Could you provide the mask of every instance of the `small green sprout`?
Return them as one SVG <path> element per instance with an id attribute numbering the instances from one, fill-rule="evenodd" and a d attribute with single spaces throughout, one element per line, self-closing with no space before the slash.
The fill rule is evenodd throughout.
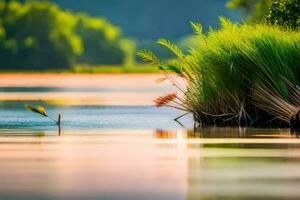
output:
<path id="1" fill-rule="evenodd" d="M 61 134 L 61 116 L 59 113 L 58 118 L 57 120 L 47 114 L 46 109 L 42 106 L 37 106 L 33 107 L 35 106 L 26 105 L 25 107 L 30 111 L 38 114 L 48 118 L 49 119 L 54 122 L 55 122 L 55 123 L 58 127 L 58 132 L 60 136 Z"/>

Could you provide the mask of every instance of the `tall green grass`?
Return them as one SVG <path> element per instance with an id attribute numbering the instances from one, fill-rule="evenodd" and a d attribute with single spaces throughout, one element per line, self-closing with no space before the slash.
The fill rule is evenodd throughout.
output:
<path id="1" fill-rule="evenodd" d="M 264 87 L 272 94 L 289 102 L 289 93 L 283 80 L 287 80 L 292 84 L 299 84 L 300 80 L 300 32 L 289 30 L 283 30 L 278 27 L 263 24 L 257 25 L 250 25 L 244 24 L 240 25 L 234 24 L 224 18 L 220 18 L 220 29 L 216 30 L 211 30 L 206 34 L 202 33 L 201 24 L 191 23 L 194 30 L 197 43 L 191 48 L 187 54 L 183 54 L 177 47 L 167 40 L 158 40 L 159 44 L 171 50 L 178 58 L 172 61 L 162 62 L 152 53 L 148 51 L 142 51 L 138 53 L 143 59 L 159 66 L 163 73 L 169 76 L 174 76 L 174 73 L 185 79 L 187 84 L 187 88 L 181 88 L 183 94 L 178 94 L 180 107 L 194 114 L 196 120 L 205 124 L 236 124 L 259 125 L 263 124 L 266 120 L 271 119 L 270 113 L 258 106 L 255 95 L 254 89 L 258 86 Z"/>

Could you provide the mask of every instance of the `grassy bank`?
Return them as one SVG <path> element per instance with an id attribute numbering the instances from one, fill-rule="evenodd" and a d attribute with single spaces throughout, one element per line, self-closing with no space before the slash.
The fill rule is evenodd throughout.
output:
<path id="1" fill-rule="evenodd" d="M 95 74 L 99 73 L 99 74 L 103 73 L 110 74 L 133 73 L 139 73 L 143 74 L 152 73 L 158 73 L 159 69 L 155 66 L 145 65 L 139 65 L 130 67 L 118 66 L 106 66 L 108 65 L 102 66 L 82 65 L 76 65 L 76 66 L 69 68 L 71 69 L 55 70 L 1 70 L 0 73 L 84 73 Z"/>
<path id="2" fill-rule="evenodd" d="M 140 52 L 140 56 L 144 59 L 160 67 L 164 73 L 170 79 L 180 92 L 176 97 L 170 94 L 165 97 L 160 98 L 158 102 L 159 106 L 165 105 L 175 107 L 193 113 L 197 121 L 206 124 L 233 125 L 251 125 L 264 126 L 270 122 L 277 124 L 289 122 L 287 116 L 282 117 L 280 112 L 269 112 L 268 104 L 272 103 L 268 97 L 260 98 L 263 92 L 257 91 L 257 87 L 269 91 L 263 95 L 275 96 L 291 105 L 298 106 L 293 100 L 293 95 L 287 86 L 285 81 L 299 85 L 300 81 L 300 32 L 288 30 L 284 30 L 278 27 L 265 25 L 236 25 L 221 17 L 220 23 L 222 27 L 218 30 L 210 30 L 208 34 L 203 34 L 200 24 L 192 24 L 197 42 L 194 48 L 190 49 L 189 54 L 184 54 L 174 45 L 168 41 L 164 40 L 159 40 L 159 44 L 170 49 L 179 58 L 171 62 L 163 63 L 152 53 L 147 51 Z M 180 87 L 174 80 L 169 72 L 174 72 L 185 79 L 188 85 L 187 89 Z M 276 111 L 276 106 L 281 106 L 277 104 L 272 109 Z M 278 99 L 272 99 L 274 102 Z"/>
<path id="3" fill-rule="evenodd" d="M 159 71 L 159 70 L 156 66 L 146 65 L 140 65 L 128 67 L 118 66 L 94 66 L 82 65 L 79 65 L 72 67 L 70 71 L 74 73 L 158 73 Z"/>

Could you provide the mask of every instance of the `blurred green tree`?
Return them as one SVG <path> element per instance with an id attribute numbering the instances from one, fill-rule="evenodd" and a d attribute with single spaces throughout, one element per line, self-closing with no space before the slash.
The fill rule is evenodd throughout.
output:
<path id="1" fill-rule="evenodd" d="M 82 46 L 80 38 L 73 31 L 76 24 L 76 19 L 69 13 L 61 12 L 59 8 L 54 4 L 37 2 L 22 4 L 13 1 L 9 3 L 2 2 L 0 5 L 0 12 L 5 13 L 3 18 L 1 20 L 1 29 L 3 30 L 2 39 L 0 50 L 0 68 L 19 69 L 34 69 L 57 68 L 71 66 L 75 61 L 76 56 L 82 54 Z"/>
<path id="2" fill-rule="evenodd" d="M 229 0 L 227 3 L 227 7 L 231 9 L 239 9 L 243 10 L 247 17 L 248 22 L 265 22 L 265 19 L 269 24 L 282 26 L 294 29 L 299 28 L 300 24 L 300 0 Z"/>
<path id="3" fill-rule="evenodd" d="M 120 44 L 122 39 L 121 34 L 119 29 L 101 18 L 92 18 L 83 14 L 76 14 L 62 10 L 55 4 L 48 2 L 33 2 L 19 3 L 15 1 L 0 1 L 0 16 L 2 16 L 0 20 L 0 69 L 20 69 L 24 70 L 31 69 L 54 69 L 70 67 L 78 62 L 83 62 L 89 64 L 122 64 L 126 58 L 126 53 Z"/>
<path id="4" fill-rule="evenodd" d="M 84 14 L 80 14 L 78 17 L 78 21 L 76 27 L 76 33 L 81 37 L 85 51 L 78 59 L 78 62 L 88 63 L 95 64 L 119 64 L 123 62 L 125 56 L 125 52 L 123 50 L 120 46 L 120 41 L 121 37 L 119 28 L 112 25 L 103 19 L 97 18 L 93 18 L 89 17 Z"/>
<path id="5" fill-rule="evenodd" d="M 272 0 L 229 0 L 227 3 L 227 7 L 231 9 L 239 9 L 243 11 L 247 17 L 246 19 L 250 22 L 260 22 L 268 15 L 269 11 L 270 6 L 271 8 Z"/>
<path id="6" fill-rule="evenodd" d="M 300 1 L 298 0 L 275 0 L 272 4 L 269 15 L 267 17 L 267 22 L 271 24 L 276 25 L 282 26 L 294 29 L 298 29 L 300 26 Z"/>

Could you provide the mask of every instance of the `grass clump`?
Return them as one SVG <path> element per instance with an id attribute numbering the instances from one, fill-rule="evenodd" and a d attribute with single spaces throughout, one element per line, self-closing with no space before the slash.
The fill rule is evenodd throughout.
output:
<path id="1" fill-rule="evenodd" d="M 181 96 L 178 94 L 179 107 L 194 114 L 195 120 L 203 124 L 234 125 L 264 125 L 270 120 L 274 118 L 274 113 L 271 113 L 261 105 L 265 103 L 262 98 L 258 99 L 256 95 L 261 93 L 255 92 L 258 87 L 263 87 L 270 94 L 290 103 L 289 91 L 285 83 L 287 80 L 292 85 L 300 83 L 300 32 L 289 30 L 283 30 L 278 27 L 263 24 L 253 25 L 237 25 L 224 18 L 220 18 L 221 29 L 217 30 L 211 30 L 206 34 L 202 33 L 201 25 L 196 23 L 192 23 L 197 43 L 191 48 L 187 54 L 183 54 L 177 47 L 168 41 L 159 39 L 158 43 L 170 49 L 177 56 L 176 60 L 164 62 L 159 61 L 154 54 L 149 55 L 148 51 L 139 52 L 138 54 L 144 59 L 156 64 L 181 92 Z M 174 77 L 174 73 L 186 81 L 187 87 L 181 87 L 175 82 L 178 78 Z M 283 118 L 276 115 L 281 123 Z"/>

